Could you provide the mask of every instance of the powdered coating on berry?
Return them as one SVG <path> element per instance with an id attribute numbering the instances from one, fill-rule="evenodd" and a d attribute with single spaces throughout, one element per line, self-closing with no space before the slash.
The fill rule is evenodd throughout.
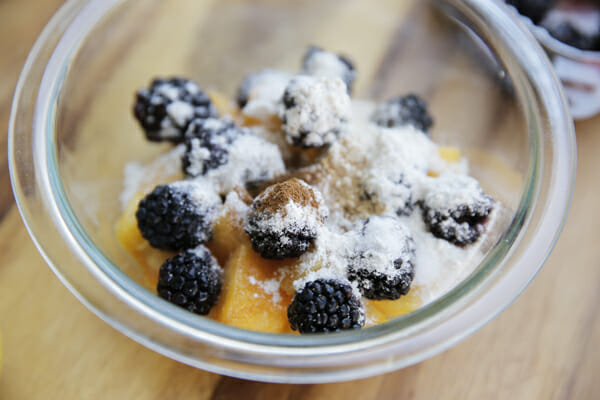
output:
<path id="1" fill-rule="evenodd" d="M 493 207 L 493 200 L 483 192 L 479 184 L 475 179 L 465 175 L 458 175 L 450 173 L 445 173 L 434 180 L 422 203 L 423 217 L 426 224 L 434 236 L 447 240 L 457 245 L 465 245 L 475 242 L 484 231 L 484 223 Z"/>
<path id="2" fill-rule="evenodd" d="M 222 271 L 208 249 L 202 245 L 195 248 L 187 250 L 174 257 L 167 259 L 160 268 L 157 289 L 159 296 L 172 303 L 189 311 L 205 316 L 217 302 L 222 287 Z"/>
<path id="3" fill-rule="evenodd" d="M 187 133 L 186 150 L 182 158 L 182 166 L 187 176 L 192 177 L 198 177 L 209 180 L 219 194 L 225 195 L 236 186 L 252 185 L 271 180 L 285 172 L 285 167 L 280 151 L 277 145 L 270 143 L 254 134 L 246 128 L 237 127 L 230 122 L 217 119 L 208 119 L 204 121 L 193 122 Z"/>
<path id="4" fill-rule="evenodd" d="M 318 234 L 319 229 L 325 221 L 328 211 L 323 202 L 322 196 L 318 191 L 299 179 L 294 178 L 287 181 L 270 186 L 253 201 L 244 224 L 244 229 L 249 236 L 253 247 L 262 257 L 272 259 L 295 258 L 306 252 Z"/>
<path id="5" fill-rule="evenodd" d="M 328 77 L 339 77 L 346 85 L 348 93 L 352 93 L 352 86 L 356 76 L 356 72 L 353 61 L 345 56 L 326 51 L 319 47 L 315 46 L 310 46 L 304 54 L 301 73 L 305 75 Z"/>
<path id="6" fill-rule="evenodd" d="M 428 112 L 426 102 L 421 98 L 413 93 L 408 95 L 397 97 L 391 99 L 378 105 L 371 118 L 372 121 L 381 126 L 390 128 L 407 125 L 411 125 L 420 130 L 427 133 L 433 124 L 433 119 Z"/>
<path id="7" fill-rule="evenodd" d="M 171 250 L 181 250 L 191 248 L 208 241 L 212 234 L 212 225 L 216 217 L 218 208 L 221 204 L 221 199 L 206 182 L 181 181 L 170 184 L 157 186 L 153 191 L 140 201 L 136 215 L 139 230 L 144 238 L 148 240 L 153 247 Z"/>
<path id="8" fill-rule="evenodd" d="M 184 173 L 190 177 L 195 177 L 206 174 L 210 169 L 215 169 L 224 164 L 228 161 L 228 149 L 237 137 L 246 133 L 243 129 L 237 127 L 232 122 L 221 119 L 211 118 L 206 119 L 200 119 L 192 121 L 185 135 L 186 150 L 182 159 L 182 165 Z"/>
<path id="9" fill-rule="evenodd" d="M 287 140 L 290 144 L 304 148 L 321 147 L 332 144 L 344 129 L 350 117 L 351 107 L 350 99 L 347 93 L 345 84 L 340 78 L 323 77 L 295 76 L 287 86 L 283 96 L 283 105 L 280 110 L 280 115 Z"/>
<path id="10" fill-rule="evenodd" d="M 148 140 L 155 141 L 169 141 L 177 143 L 184 141 L 184 135 L 191 121 L 195 119 L 203 119 L 211 117 L 216 117 L 217 113 L 210 99 L 195 82 L 182 78 L 174 78 L 166 79 L 158 78 L 153 80 L 149 88 L 140 89 L 137 93 L 134 109 L 134 114 L 145 131 Z"/>
<path id="11" fill-rule="evenodd" d="M 269 116 L 277 115 L 280 102 L 286 87 L 292 77 L 291 73 L 272 69 L 265 69 L 255 73 L 247 75 L 240 86 L 238 90 L 236 99 L 239 107 L 243 109 L 244 114 L 263 119 Z"/>
<path id="12" fill-rule="evenodd" d="M 415 243 L 408 229 L 398 218 L 390 216 L 375 216 L 368 219 L 360 224 L 356 237 L 355 253 L 350 259 L 348 270 L 348 277 L 350 281 L 356 281 L 361 292 L 367 298 L 377 300 L 395 300 L 408 292 L 415 274 Z"/>
<path id="13" fill-rule="evenodd" d="M 386 211 L 389 209 L 399 216 L 406 216 L 411 214 L 414 208 L 415 200 L 413 197 L 412 187 L 405 177 L 402 173 L 387 174 L 389 171 L 374 169 L 366 171 L 362 184 L 364 190 L 363 195 L 363 199 L 376 204 Z"/>
<path id="14" fill-rule="evenodd" d="M 359 299 L 353 294 L 352 287 L 348 283 L 336 280 L 319 280 L 308 282 L 301 291 L 296 293 L 288 309 L 288 319 L 293 330 L 297 330 L 301 333 L 316 333 L 337 332 L 344 330 L 361 328 L 364 324 L 364 312 Z"/>

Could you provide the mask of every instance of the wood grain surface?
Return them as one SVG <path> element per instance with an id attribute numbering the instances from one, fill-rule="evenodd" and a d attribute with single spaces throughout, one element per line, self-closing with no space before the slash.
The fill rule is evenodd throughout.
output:
<path id="1" fill-rule="evenodd" d="M 598 187 L 600 176 L 600 116 L 577 124 L 578 146 L 578 178 L 571 212 L 563 234 L 546 265 L 527 290 L 502 314 L 473 336 L 446 352 L 410 368 L 364 380 L 324 385 L 282 385 L 251 382 L 220 376 L 191 368 L 154 353 L 115 331 L 82 306 L 55 277 L 38 254 L 24 228 L 12 199 L 6 162 L 6 134 L 12 94 L 20 69 L 35 38 L 61 1 L 55 0 L 0 0 L 0 173 L 0 324 L 3 364 L 0 380 L 0 399 L 249 399 L 484 399 L 600 399 L 600 381 L 597 377 L 600 370 L 600 313 L 600 265 Z"/>

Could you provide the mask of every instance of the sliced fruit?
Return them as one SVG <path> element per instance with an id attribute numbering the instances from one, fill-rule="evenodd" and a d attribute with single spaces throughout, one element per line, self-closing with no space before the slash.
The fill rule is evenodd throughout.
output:
<path id="1" fill-rule="evenodd" d="M 246 241 L 246 234 L 243 229 L 240 221 L 232 213 L 228 213 L 219 217 L 213 226 L 212 238 L 206 245 L 210 250 L 213 255 L 218 261 L 221 266 L 224 266 L 237 248 Z"/>
<path id="2" fill-rule="evenodd" d="M 439 147 L 438 150 L 439 153 L 441 158 L 448 162 L 455 163 L 456 163 L 460 162 L 462 155 L 461 157 L 461 152 L 459 148 L 457 147 L 449 146 L 445 146 L 443 147 Z"/>
<path id="3" fill-rule="evenodd" d="M 140 200 L 144 197 L 143 193 L 139 193 L 133 197 L 117 222 L 116 229 L 117 238 L 123 247 L 136 261 L 142 269 L 146 278 L 147 282 L 150 287 L 155 288 L 158 280 L 158 272 L 160 267 L 166 259 L 175 255 L 175 252 L 166 251 L 153 248 L 146 239 L 143 238 L 138 228 L 135 214 Z"/>
<path id="4" fill-rule="evenodd" d="M 287 307 L 291 302 L 291 297 L 278 287 L 277 277 L 279 268 L 289 265 L 289 261 L 266 260 L 253 251 L 248 241 L 245 242 L 232 255 L 225 267 L 224 283 L 219 301 L 211 312 L 210 317 L 225 324 L 236 327 L 255 331 L 275 333 L 286 333 L 291 332 L 287 317 Z"/>
<path id="5" fill-rule="evenodd" d="M 388 319 L 384 313 L 377 308 L 375 304 L 380 301 L 370 301 L 363 298 L 363 302 L 365 307 L 365 327 L 373 326 L 387 321 Z"/>
<path id="6" fill-rule="evenodd" d="M 234 120 L 238 118 L 240 114 L 240 111 L 236 104 L 221 92 L 214 90 L 206 90 L 208 95 L 218 112 L 219 116 L 223 116 L 228 115 Z"/>
<path id="7" fill-rule="evenodd" d="M 448 146 L 443 146 L 438 148 L 438 153 L 442 159 L 449 163 L 459 163 L 462 157 L 460 149 L 456 147 Z M 428 171 L 427 175 L 431 177 L 435 177 L 439 176 L 439 171 Z"/>
<path id="8" fill-rule="evenodd" d="M 396 300 L 385 300 L 369 301 L 369 306 L 378 311 L 384 315 L 387 320 L 410 313 L 418 308 L 422 305 L 419 295 L 418 297 L 418 289 L 413 287 L 408 294 L 403 296 Z"/>

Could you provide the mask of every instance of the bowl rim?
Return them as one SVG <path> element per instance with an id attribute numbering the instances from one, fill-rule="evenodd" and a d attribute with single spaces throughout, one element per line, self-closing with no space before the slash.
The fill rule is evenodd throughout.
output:
<path id="1" fill-rule="evenodd" d="M 473 274 L 441 298 L 407 315 L 386 323 L 356 331 L 327 335 L 303 336 L 252 332 L 231 327 L 190 313 L 172 305 L 134 282 L 96 248 L 78 222 L 59 179 L 53 120 L 60 95 L 61 83 L 65 78 L 69 59 L 74 56 L 85 37 L 81 32 L 90 30 L 111 10 L 115 9 L 124 0 L 73 0 L 64 4 L 40 35 L 29 56 L 17 85 L 9 127 L 9 161 L 11 180 L 17 203 L 25 224 L 36 246 L 61 281 L 91 310 L 115 328 L 148 347 L 177 360 L 215 372 L 245 378 L 285 382 L 320 382 L 369 376 L 414 363 L 443 350 L 472 333 L 500 312 L 524 289 L 540 268 L 557 239 L 565 220 L 573 189 L 575 168 L 574 132 L 563 95 L 549 62 L 536 42 L 513 16 L 503 12 L 500 4 L 482 0 L 440 0 L 443 5 L 456 7 L 480 17 L 496 18 L 494 28 L 506 30 L 507 36 L 518 40 L 513 44 L 520 56 L 536 67 L 537 75 L 529 77 L 541 93 L 551 94 L 550 98 L 542 99 L 542 105 L 559 112 L 549 113 L 550 126 L 564 132 L 562 151 L 553 188 L 553 208 L 554 218 L 549 219 L 537 236 L 538 248 L 543 250 L 534 255 L 530 254 L 526 279 L 509 280 L 509 273 L 492 288 L 497 296 L 492 301 L 491 291 L 481 292 L 509 253 L 528 228 L 531 214 L 525 204 L 535 204 L 540 189 L 538 180 L 543 159 L 533 153 L 524 191 L 516 217 L 503 237 Z M 35 221 L 28 217 L 29 202 L 19 177 L 20 164 L 15 144 L 16 114 L 23 101 L 21 96 L 34 63 L 49 36 L 67 17 L 72 17 L 45 67 L 35 106 L 34 141 L 36 183 L 46 202 L 46 211 L 70 248 L 85 268 L 110 292 L 135 310 L 163 327 L 167 327 L 192 340 L 202 342 L 229 351 L 260 356 L 260 364 L 276 354 L 280 359 L 277 367 L 290 368 L 302 361 L 302 367 L 318 368 L 331 364 L 331 357 L 337 362 L 347 361 L 348 357 L 362 357 L 366 359 L 384 359 L 389 349 L 410 348 L 403 340 L 430 328 L 428 340 L 435 343 L 417 355 L 343 374 L 304 372 L 284 376 L 242 372 L 237 368 L 222 367 L 189 357 L 149 338 L 112 318 L 88 301 L 82 291 L 71 285 L 68 278 L 47 254 L 44 238 L 36 236 Z M 539 150 L 539 136 L 532 140 L 531 151 Z M 540 122 L 533 116 L 533 129 L 540 129 Z M 434 318 L 443 314 L 448 318 L 441 323 Z M 452 334 L 443 334 L 444 327 L 449 328 Z"/>

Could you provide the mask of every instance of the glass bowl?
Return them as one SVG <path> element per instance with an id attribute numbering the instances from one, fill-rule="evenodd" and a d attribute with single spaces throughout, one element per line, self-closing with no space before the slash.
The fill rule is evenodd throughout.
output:
<path id="1" fill-rule="evenodd" d="M 444 350 L 481 327 L 515 299 L 541 267 L 557 239 L 566 216 L 573 187 L 576 157 L 573 127 L 559 83 L 546 56 L 527 29 L 499 3 L 486 0 L 447 0 L 435 2 L 361 1 L 240 1 L 77 0 L 66 3 L 45 28 L 28 58 L 17 87 L 10 123 L 9 152 L 12 185 L 21 214 L 37 247 L 54 272 L 82 303 L 113 327 L 151 349 L 192 366 L 235 377 L 274 382 L 328 382 L 372 376 L 413 364 Z M 360 69 L 355 95 L 378 100 L 413 90 L 427 98 L 437 122 L 432 135 L 438 143 L 459 145 L 471 161 L 471 172 L 511 213 L 476 269 L 448 294 L 408 315 L 363 330 L 325 335 L 276 335 L 239 330 L 185 311 L 165 302 L 144 286 L 141 274 L 115 240 L 114 223 L 119 214 L 123 167 L 128 161 L 150 159 L 166 148 L 146 143 L 130 112 L 135 91 L 157 75 L 184 75 L 232 95 L 244 74 L 267 66 L 295 69 L 305 46 L 313 43 L 352 55 Z"/>

